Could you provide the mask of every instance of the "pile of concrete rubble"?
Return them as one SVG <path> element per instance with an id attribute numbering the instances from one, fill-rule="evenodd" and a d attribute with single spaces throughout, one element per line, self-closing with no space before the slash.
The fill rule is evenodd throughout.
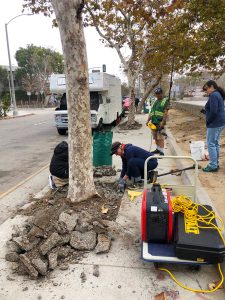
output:
<path id="1" fill-rule="evenodd" d="M 57 221 L 52 222 L 50 214 L 46 213 L 44 214 L 45 222 L 43 222 L 43 211 L 36 218 L 27 221 L 24 228 L 19 230 L 13 234 L 12 238 L 8 243 L 8 252 L 5 257 L 7 261 L 16 262 L 17 268 L 14 269 L 21 275 L 28 274 L 30 278 L 35 279 L 40 275 L 44 276 L 47 275 L 50 270 L 54 270 L 57 266 L 61 269 L 68 269 L 68 262 L 72 260 L 76 262 L 81 259 L 85 252 L 94 250 L 96 254 L 109 252 L 111 243 L 111 239 L 107 231 L 108 226 L 105 221 L 94 220 L 93 217 L 86 212 L 76 213 L 72 210 L 70 210 L 61 212 Z"/>

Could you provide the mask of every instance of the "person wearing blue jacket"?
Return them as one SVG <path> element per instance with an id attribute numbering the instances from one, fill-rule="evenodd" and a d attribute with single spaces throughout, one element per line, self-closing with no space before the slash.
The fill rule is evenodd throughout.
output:
<path id="1" fill-rule="evenodd" d="M 138 186 L 142 184 L 144 176 L 144 168 L 145 160 L 149 157 L 154 155 L 154 154 L 139 147 L 135 146 L 131 144 L 125 144 L 118 142 L 114 142 L 111 147 L 111 155 L 115 154 L 120 156 L 122 160 L 122 169 L 118 185 L 118 189 L 121 191 L 124 191 L 128 179 Z M 158 163 L 156 158 L 148 161 L 147 168 L 148 171 L 152 170 L 156 168 Z"/>
<path id="2" fill-rule="evenodd" d="M 205 172 L 217 172 L 219 168 L 219 148 L 220 150 L 219 140 L 222 132 L 225 127 L 225 112 L 224 108 L 225 92 L 222 88 L 217 86 L 216 81 L 210 80 L 203 85 L 203 90 L 206 91 L 209 97 L 207 102 L 205 106 L 206 121 L 207 133 L 207 143 L 210 161 L 207 167 L 201 169 Z"/>

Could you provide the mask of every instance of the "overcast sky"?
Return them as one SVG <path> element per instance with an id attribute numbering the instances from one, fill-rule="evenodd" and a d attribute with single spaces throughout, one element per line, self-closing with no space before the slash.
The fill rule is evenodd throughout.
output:
<path id="1" fill-rule="evenodd" d="M 25 47 L 29 44 L 33 44 L 37 46 L 48 47 L 58 52 L 62 53 L 61 43 L 58 28 L 52 28 L 52 24 L 51 19 L 40 15 L 24 16 L 17 18 L 8 24 L 8 32 L 10 49 L 12 65 L 16 65 L 15 52 L 21 47 Z M 114 74 L 122 77 L 120 66 L 120 61 L 115 50 L 104 47 L 102 43 L 99 40 L 99 36 L 93 28 L 85 28 L 85 33 L 87 48 L 88 62 L 89 68 L 99 67 L 103 64 L 107 64 L 107 73 Z M 0 0 L 0 43 L 1 47 L 0 56 L 0 65 L 9 65 L 8 60 L 5 27 L 5 23 L 8 23 L 11 19 L 20 14 L 22 14 L 22 0 L 5 0 L 7 1 Z"/>

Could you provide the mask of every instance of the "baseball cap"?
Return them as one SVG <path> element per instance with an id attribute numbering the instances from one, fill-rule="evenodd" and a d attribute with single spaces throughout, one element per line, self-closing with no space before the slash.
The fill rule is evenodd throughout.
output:
<path id="1" fill-rule="evenodd" d="M 110 155 L 112 155 L 116 153 L 118 149 L 121 145 L 121 143 L 117 141 L 115 142 L 111 145 L 111 151 Z"/>
<path id="2" fill-rule="evenodd" d="M 161 88 L 159 87 L 155 89 L 154 93 L 157 94 L 161 94 L 163 92 Z"/>

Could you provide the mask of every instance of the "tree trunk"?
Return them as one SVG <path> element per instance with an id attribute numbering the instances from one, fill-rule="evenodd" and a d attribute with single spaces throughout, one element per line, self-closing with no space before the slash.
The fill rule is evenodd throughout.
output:
<path id="1" fill-rule="evenodd" d="M 85 200 L 96 194 L 96 191 L 93 178 L 92 161 L 92 142 L 90 116 L 90 106 L 89 85 L 87 61 L 86 48 L 85 40 L 83 31 L 82 16 L 83 1 L 79 0 L 51 0 L 59 27 L 65 63 L 66 86 L 68 109 L 68 133 L 69 155 L 69 186 L 68 197 L 73 202 L 77 202 Z"/>
<path id="2" fill-rule="evenodd" d="M 130 100 L 129 111 L 127 124 L 128 128 L 133 125 L 135 122 L 135 80 L 128 70 L 128 77 L 129 95 Z"/>
<path id="3" fill-rule="evenodd" d="M 162 77 L 163 76 L 158 76 L 160 77 L 157 77 L 155 81 L 148 86 L 144 93 L 140 102 L 139 103 L 137 113 L 139 113 L 140 114 L 142 110 L 144 104 L 147 98 L 152 91 L 159 83 Z"/>

